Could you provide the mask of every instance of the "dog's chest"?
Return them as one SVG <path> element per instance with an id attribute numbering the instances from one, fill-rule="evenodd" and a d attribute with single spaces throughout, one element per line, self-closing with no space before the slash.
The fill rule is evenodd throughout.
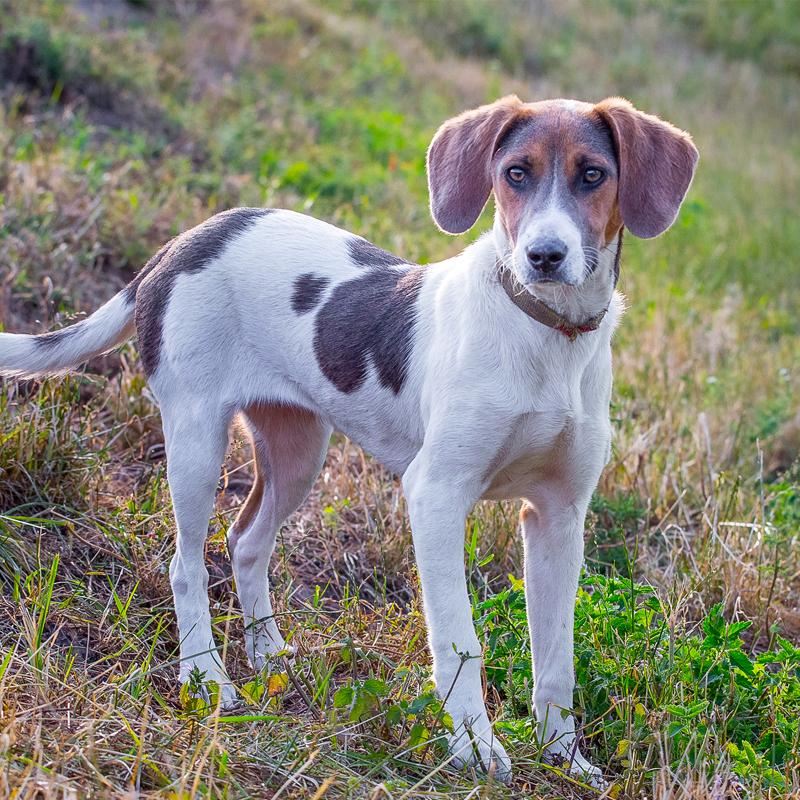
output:
<path id="1" fill-rule="evenodd" d="M 604 436 L 596 434 L 603 426 L 597 424 L 597 420 L 571 410 L 532 412 L 521 415 L 511 426 L 501 446 L 488 466 L 484 476 L 488 487 L 484 495 L 485 499 L 511 499 L 527 496 L 532 486 L 547 482 L 575 481 L 582 471 L 581 460 L 597 461 L 600 449 L 608 446 Z"/>

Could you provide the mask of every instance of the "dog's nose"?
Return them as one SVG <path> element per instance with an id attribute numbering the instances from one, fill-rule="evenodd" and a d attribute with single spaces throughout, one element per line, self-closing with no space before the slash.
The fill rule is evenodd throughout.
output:
<path id="1" fill-rule="evenodd" d="M 532 245 L 527 248 L 526 253 L 529 263 L 533 267 L 538 270 L 545 273 L 552 272 L 562 265 L 567 255 L 566 246 L 561 240 L 554 239 L 550 239 Z"/>

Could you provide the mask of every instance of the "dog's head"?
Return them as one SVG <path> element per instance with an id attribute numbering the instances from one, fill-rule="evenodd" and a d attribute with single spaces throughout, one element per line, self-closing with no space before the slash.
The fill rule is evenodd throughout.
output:
<path id="1" fill-rule="evenodd" d="M 437 132 L 428 150 L 428 174 L 432 217 L 443 231 L 454 234 L 465 232 L 476 222 L 493 189 L 496 200 L 497 222 L 512 254 L 511 267 L 522 285 L 550 282 L 579 286 L 595 269 L 601 249 L 615 239 L 623 225 L 638 237 L 651 238 L 665 231 L 674 221 L 693 176 L 699 155 L 689 135 L 656 117 L 640 112 L 624 99 L 612 97 L 595 105 L 563 99 L 525 104 L 515 96 L 509 96 L 446 121 Z"/>

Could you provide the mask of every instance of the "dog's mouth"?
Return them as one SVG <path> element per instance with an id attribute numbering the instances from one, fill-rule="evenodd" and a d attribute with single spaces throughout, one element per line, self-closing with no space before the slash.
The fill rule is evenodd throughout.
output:
<path id="1" fill-rule="evenodd" d="M 566 275 L 526 275 L 527 279 L 523 282 L 517 277 L 518 282 L 530 293 L 535 294 L 537 290 L 543 290 L 546 292 L 551 292 L 561 289 L 565 290 L 572 289 L 579 289 L 585 282 L 585 278 L 577 280 L 572 276 Z"/>
<path id="2" fill-rule="evenodd" d="M 542 277 L 524 284 L 525 288 L 530 291 L 530 287 L 545 286 L 554 286 L 579 287 L 582 283 L 577 283 L 571 280 L 548 277 Z"/>
<path id="3" fill-rule="evenodd" d="M 516 281 L 530 293 L 535 294 L 537 288 L 552 291 L 558 287 L 565 289 L 579 289 L 592 273 L 586 267 L 586 263 L 578 264 L 569 259 L 561 268 L 547 272 L 542 271 L 533 267 L 520 257 L 514 248 L 504 262 L 514 275 Z"/>

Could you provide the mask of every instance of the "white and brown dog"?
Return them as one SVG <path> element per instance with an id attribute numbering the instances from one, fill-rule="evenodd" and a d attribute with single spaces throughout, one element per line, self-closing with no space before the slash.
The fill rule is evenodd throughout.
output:
<path id="1" fill-rule="evenodd" d="M 403 479 L 422 588 L 435 681 L 456 726 L 450 742 L 454 763 L 492 765 L 502 779 L 510 775 L 510 761 L 493 732 L 482 697 L 480 645 L 473 626 L 464 569 L 465 519 L 478 499 L 522 499 L 521 527 L 525 550 L 525 583 L 535 678 L 533 698 L 542 738 L 552 755 L 567 761 L 572 772 L 598 783 L 602 776 L 579 752 L 573 716 L 573 613 L 582 557 L 585 512 L 610 449 L 611 337 L 623 305 L 615 290 L 623 227 L 639 237 L 655 237 L 673 224 L 699 157 L 689 135 L 615 97 L 595 105 L 565 100 L 524 103 L 513 95 L 453 118 L 438 129 L 427 155 L 432 217 L 445 233 L 463 233 L 475 223 L 493 190 L 496 206 L 494 229 L 454 258 L 424 266 L 412 265 L 353 234 L 292 211 L 244 208 L 221 213 L 166 244 L 129 285 L 83 322 L 43 336 L 0 334 L 0 374 L 27 377 L 63 372 L 137 334 L 142 362 L 161 410 L 178 539 L 170 571 L 181 641 L 181 680 L 195 668 L 221 685 L 224 702 L 236 696 L 212 639 L 203 551 L 232 416 L 242 414 L 253 437 L 256 482 L 228 536 L 234 574 L 245 622 L 246 649 L 255 668 L 285 647 L 270 604 L 267 569 L 280 524 L 304 501 L 320 471 L 332 430 L 342 431 Z"/>

